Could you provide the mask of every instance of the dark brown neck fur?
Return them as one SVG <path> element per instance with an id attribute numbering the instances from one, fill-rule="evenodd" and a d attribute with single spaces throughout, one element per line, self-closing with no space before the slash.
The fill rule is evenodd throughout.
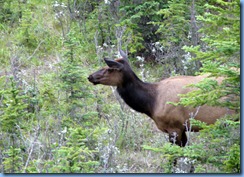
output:
<path id="1" fill-rule="evenodd" d="M 117 90 L 120 95 L 125 102 L 133 109 L 139 112 L 147 114 L 150 117 L 152 117 L 153 111 L 155 105 L 156 95 L 156 86 L 155 84 L 145 83 L 140 80 L 134 73 L 129 73 L 131 74 L 126 76 L 125 81 L 122 85 L 117 87 Z"/>

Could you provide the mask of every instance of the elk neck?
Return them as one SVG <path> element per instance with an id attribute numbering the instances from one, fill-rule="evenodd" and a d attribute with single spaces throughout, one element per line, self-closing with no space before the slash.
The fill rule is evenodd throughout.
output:
<path id="1" fill-rule="evenodd" d="M 133 109 L 139 112 L 147 114 L 150 117 L 152 117 L 156 99 L 156 89 L 157 85 L 156 84 L 146 83 L 142 81 L 137 77 L 133 71 L 132 72 L 128 74 L 125 76 L 123 84 L 117 87 L 117 90 L 119 94 L 126 103 Z"/>

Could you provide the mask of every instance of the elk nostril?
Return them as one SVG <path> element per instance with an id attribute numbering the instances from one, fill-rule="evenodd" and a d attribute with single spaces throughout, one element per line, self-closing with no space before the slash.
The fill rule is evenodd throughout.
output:
<path id="1" fill-rule="evenodd" d="M 88 78 L 89 81 L 92 80 L 92 79 L 93 78 L 91 74 Z"/>

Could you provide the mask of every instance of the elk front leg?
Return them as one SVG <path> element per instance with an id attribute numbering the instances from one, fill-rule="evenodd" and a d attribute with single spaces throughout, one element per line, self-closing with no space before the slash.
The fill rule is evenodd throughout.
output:
<path id="1" fill-rule="evenodd" d="M 174 130 L 174 131 L 169 132 L 169 141 L 173 144 L 180 145 L 178 146 L 184 147 L 186 145 L 187 141 L 187 137 L 185 131 L 178 130 Z"/>

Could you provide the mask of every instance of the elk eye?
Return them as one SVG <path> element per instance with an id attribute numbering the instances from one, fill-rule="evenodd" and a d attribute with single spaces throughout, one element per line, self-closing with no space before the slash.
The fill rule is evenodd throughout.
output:
<path id="1" fill-rule="evenodd" d="M 109 73 L 113 72 L 113 69 L 109 68 L 108 71 Z"/>
<path id="2" fill-rule="evenodd" d="M 108 68 L 108 72 L 110 73 L 114 71 L 116 69 L 112 68 Z"/>

